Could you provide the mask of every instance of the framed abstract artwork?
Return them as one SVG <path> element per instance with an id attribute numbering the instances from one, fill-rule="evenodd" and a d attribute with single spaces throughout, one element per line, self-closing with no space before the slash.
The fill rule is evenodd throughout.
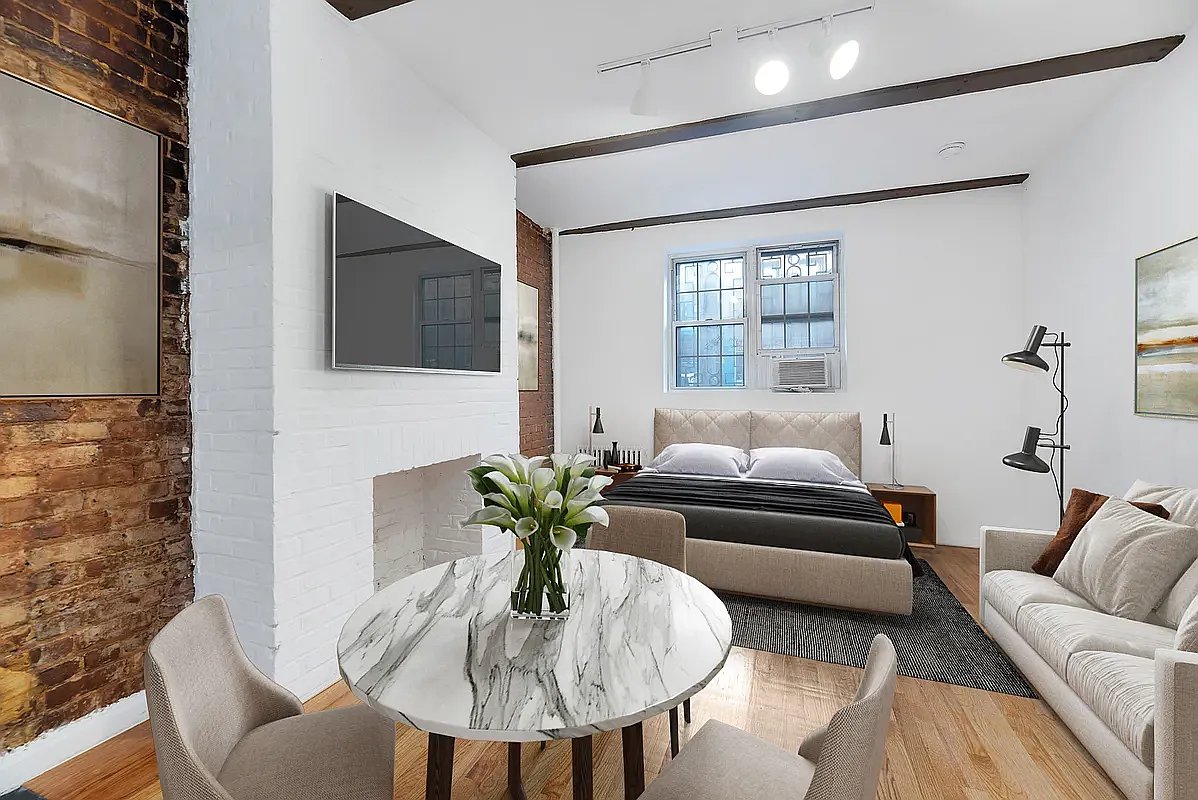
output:
<path id="1" fill-rule="evenodd" d="M 539 387 L 539 293 L 535 287 L 522 283 L 517 283 L 517 338 L 518 391 L 536 391 Z"/>
<path id="2" fill-rule="evenodd" d="M 1139 258 L 1136 263 L 1136 391 L 1135 410 L 1137 414 L 1169 417 L 1198 418 L 1198 237 Z"/>
<path id="3" fill-rule="evenodd" d="M 161 187 L 161 141 L 158 135 L 31 83 L 0 72 L 0 397 L 143 396 L 159 392 Z"/>

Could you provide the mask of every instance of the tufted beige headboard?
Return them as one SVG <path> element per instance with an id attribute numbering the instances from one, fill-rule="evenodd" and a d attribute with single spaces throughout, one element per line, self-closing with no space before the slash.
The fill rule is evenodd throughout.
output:
<path id="1" fill-rule="evenodd" d="M 654 421 L 654 455 L 670 444 L 689 442 L 731 445 L 747 450 L 758 447 L 803 447 L 830 451 L 839 457 L 854 474 L 861 475 L 862 439 L 860 417 L 856 412 L 741 411 L 656 409 Z"/>

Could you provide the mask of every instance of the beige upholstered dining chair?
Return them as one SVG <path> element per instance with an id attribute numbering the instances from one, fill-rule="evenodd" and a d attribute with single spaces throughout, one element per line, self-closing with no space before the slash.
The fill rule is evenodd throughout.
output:
<path id="1" fill-rule="evenodd" d="M 304 715 L 300 700 L 257 670 L 241 649 L 224 599 L 216 595 L 204 597 L 176 615 L 150 643 L 144 661 L 146 694 L 164 800 L 392 800 L 395 725 L 363 705 Z"/>
<path id="2" fill-rule="evenodd" d="M 667 510 L 632 506 L 605 505 L 609 518 L 609 526 L 596 525 L 592 527 L 587 544 L 588 548 L 625 554 L 649 560 L 686 572 L 686 533 L 685 518 L 679 513 Z M 678 711 L 676 707 L 669 710 L 671 753 L 676 756 L 679 750 L 679 734 Z M 691 722 L 691 706 L 688 698 L 683 704 L 684 716 L 687 723 Z"/>
<path id="3" fill-rule="evenodd" d="M 809 800 L 875 800 L 885 754 L 885 745 L 895 687 L 897 661 L 895 647 L 885 635 L 877 635 L 872 644 L 865 673 L 854 701 L 837 711 L 829 722 L 804 739 L 797 756 L 736 728 L 717 721 L 708 722 L 642 795 L 640 800 L 754 800 L 787 797 Z"/>

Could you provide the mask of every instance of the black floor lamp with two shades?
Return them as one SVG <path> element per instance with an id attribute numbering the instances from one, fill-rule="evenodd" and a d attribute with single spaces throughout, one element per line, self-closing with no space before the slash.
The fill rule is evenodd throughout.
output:
<path id="1" fill-rule="evenodd" d="M 1049 373 L 1051 367 L 1038 351 L 1043 347 L 1051 348 L 1054 356 L 1054 365 L 1051 372 L 1053 385 L 1059 395 L 1059 411 L 1054 432 L 1046 436 L 1039 427 L 1027 426 L 1021 451 L 1003 457 L 1003 463 L 1012 468 L 1038 473 L 1053 473 L 1058 498 L 1060 518 L 1064 519 L 1065 507 L 1064 482 L 1066 452 L 1072 448 L 1065 440 L 1065 418 L 1069 403 L 1065 388 L 1065 350 L 1072 346 L 1064 332 L 1049 333 L 1044 325 L 1035 325 L 1032 330 L 1024 349 L 1003 356 L 1003 362 L 1013 367 L 1028 371 Z M 1049 460 L 1045 461 L 1036 453 L 1040 447 L 1050 451 Z"/>

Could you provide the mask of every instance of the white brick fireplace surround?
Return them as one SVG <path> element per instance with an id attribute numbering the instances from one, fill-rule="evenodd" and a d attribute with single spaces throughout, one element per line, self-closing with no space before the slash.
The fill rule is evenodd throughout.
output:
<path id="1" fill-rule="evenodd" d="M 461 488 L 462 460 L 519 447 L 514 345 L 503 347 L 500 375 L 445 375 L 335 371 L 328 368 L 329 195 L 338 191 L 503 265 L 503 342 L 515 343 L 515 169 L 507 153 L 426 86 L 393 49 L 376 40 L 369 25 L 349 23 L 323 0 L 206 0 L 192 5 L 191 115 L 192 119 L 192 333 L 194 438 L 193 530 L 196 594 L 225 594 L 247 652 L 265 672 L 305 698 L 338 680 L 334 644 L 349 613 L 374 591 L 376 498 L 396 474 L 427 467 L 423 477 L 460 473 L 445 485 Z M 399 570 L 508 542 L 430 519 L 422 502 L 425 536 L 421 556 L 380 548 L 391 569 Z"/>

